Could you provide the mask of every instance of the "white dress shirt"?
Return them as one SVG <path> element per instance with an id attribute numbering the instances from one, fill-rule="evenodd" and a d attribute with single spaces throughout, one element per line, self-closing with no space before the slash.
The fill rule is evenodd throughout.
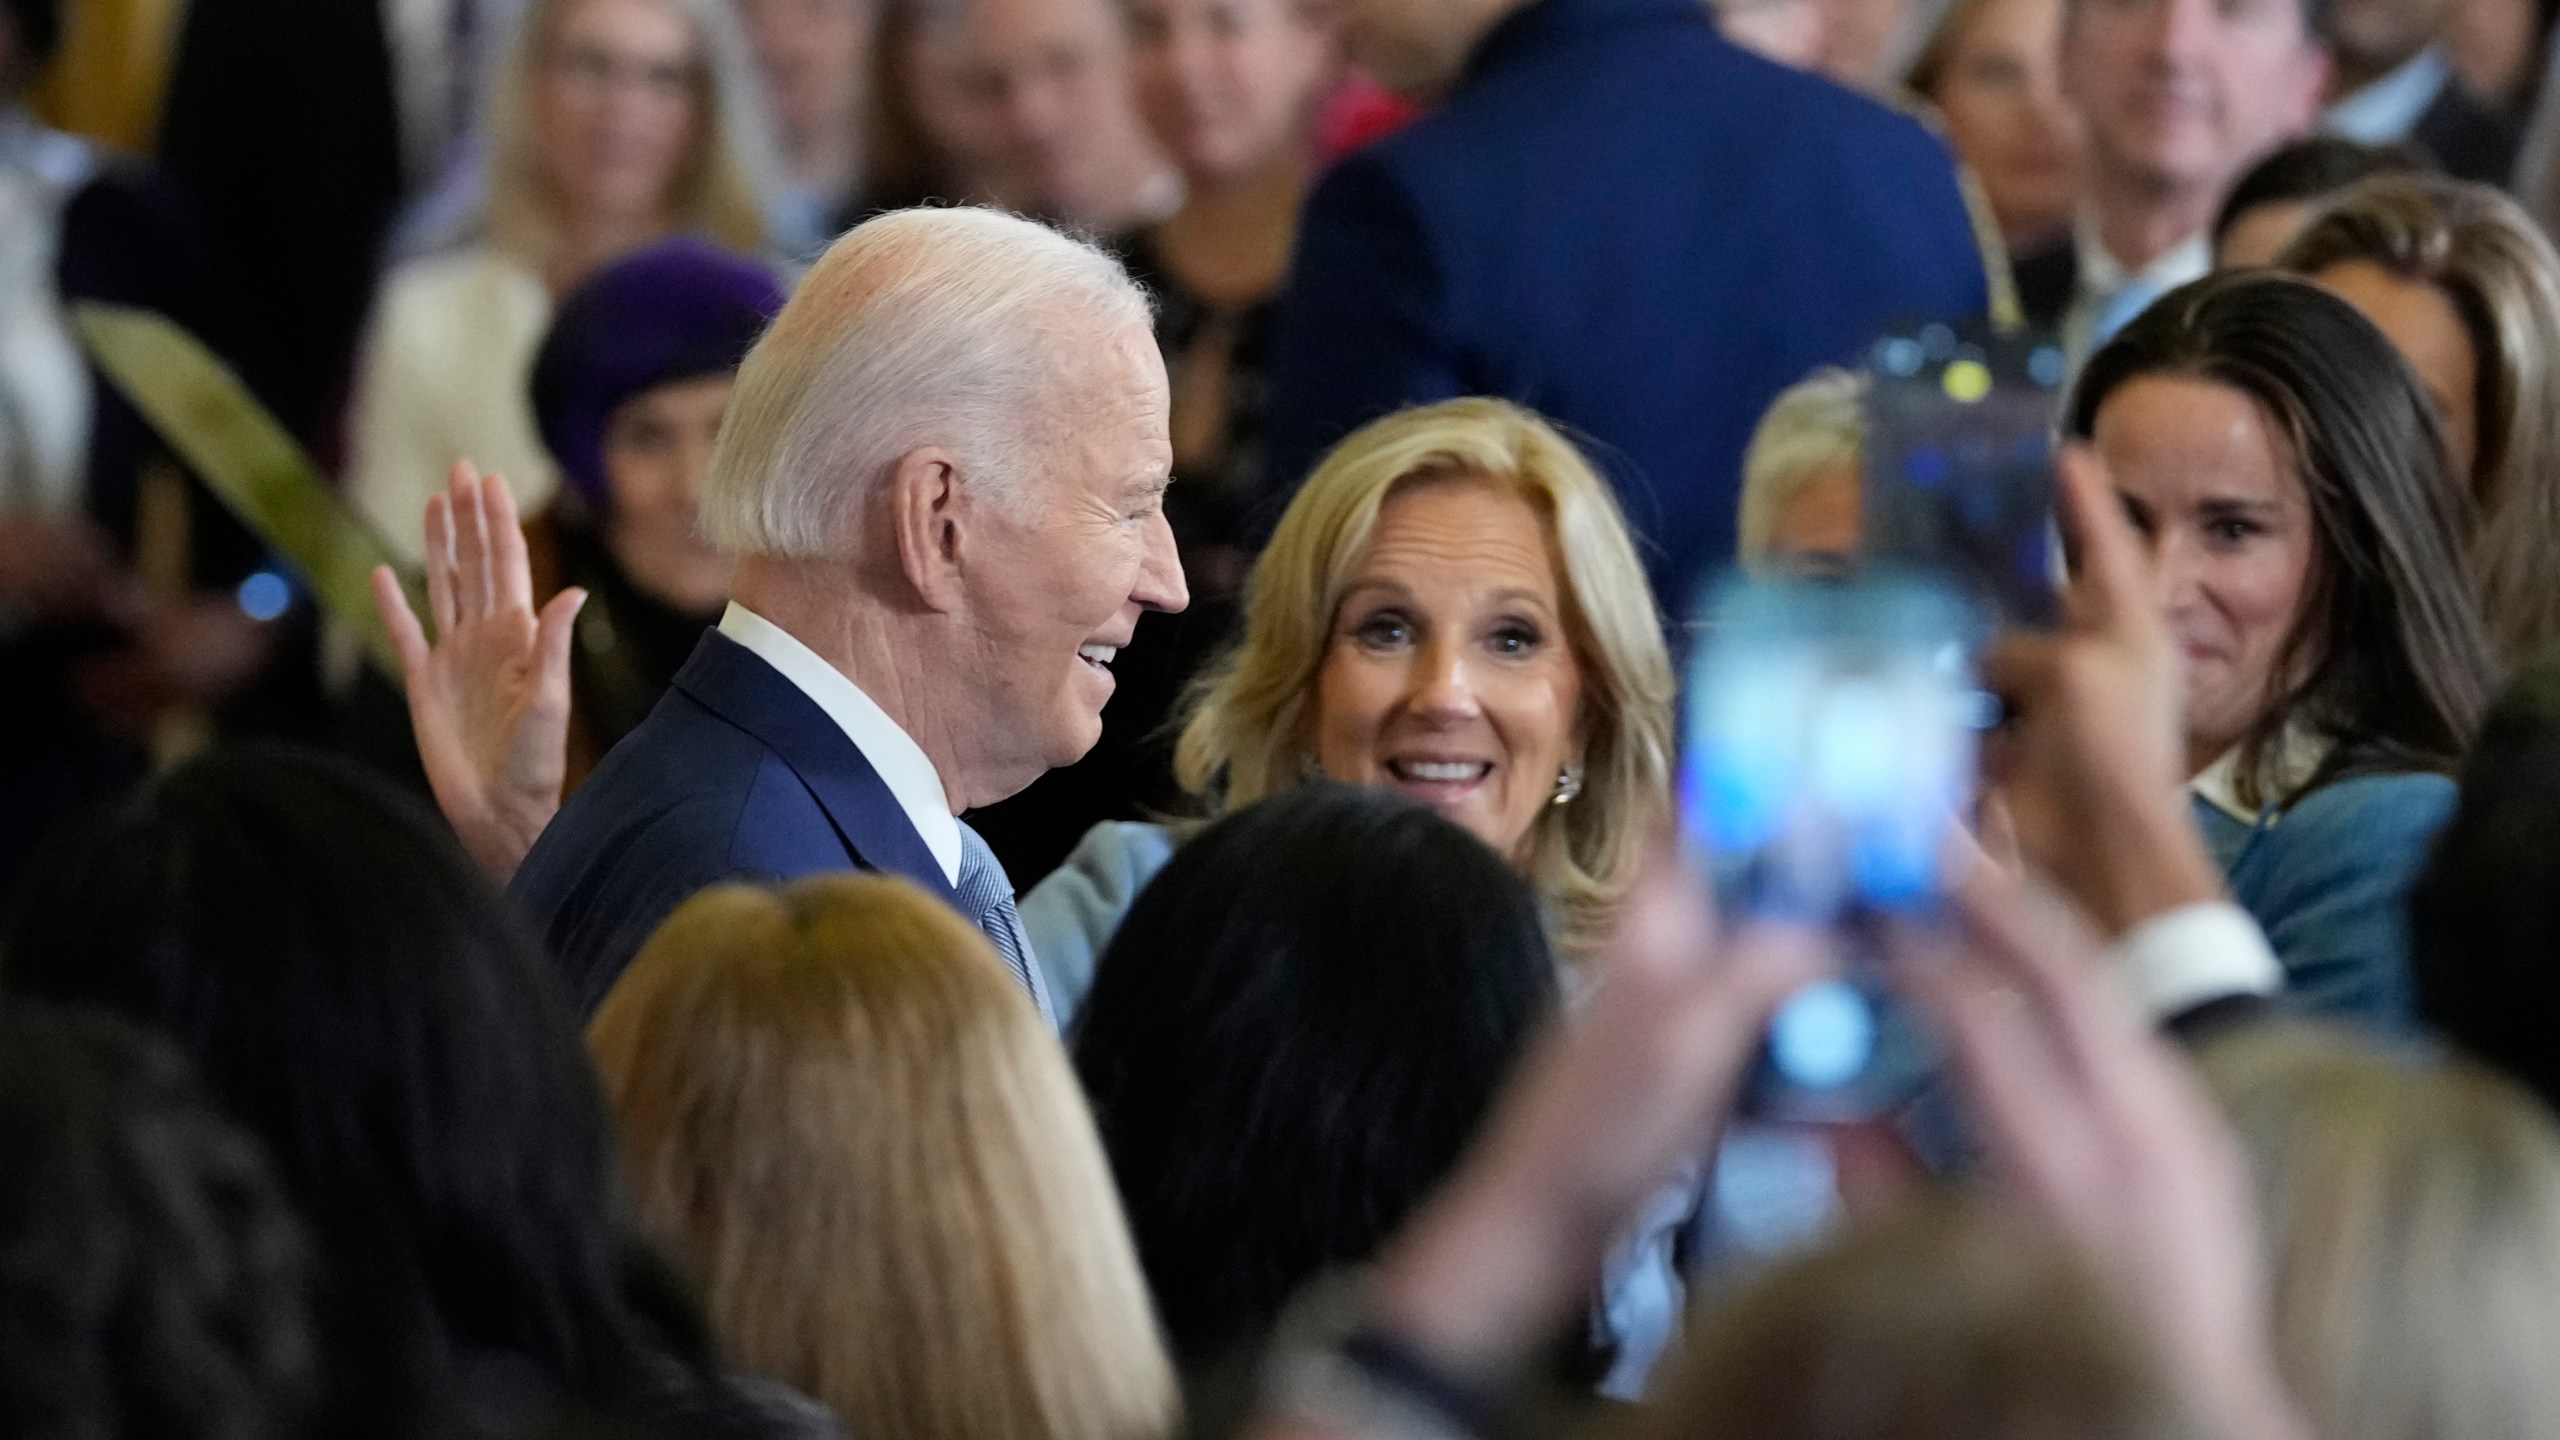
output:
<path id="1" fill-rule="evenodd" d="M 961 830 L 940 777 L 922 748 L 848 677 L 780 627 L 732 600 L 718 625 L 719 632 L 762 658 L 830 716 L 890 790 L 940 866 L 948 883 L 958 885 L 962 858 Z"/>
<path id="2" fill-rule="evenodd" d="M 2274 996 L 2284 988 L 2284 973 L 2256 921 L 2237 904 L 2225 900 L 2195 903 L 2155 915 L 2132 928 L 2111 947 L 2108 957 L 2152 1020 L 2161 1022 L 2213 999 L 2236 995 Z"/>
<path id="3" fill-rule="evenodd" d="M 2326 763 L 2333 747 L 2331 741 L 2299 726 L 2288 726 L 2275 740 L 2269 754 L 2262 758 L 2267 788 L 2277 795 L 2291 795 L 2309 782 Z M 2246 825 L 2272 827 L 2281 816 L 2266 814 L 2267 807 L 2246 805 L 2239 795 L 2238 770 L 2241 749 L 2234 745 L 2188 782 L 2190 794 Z"/>

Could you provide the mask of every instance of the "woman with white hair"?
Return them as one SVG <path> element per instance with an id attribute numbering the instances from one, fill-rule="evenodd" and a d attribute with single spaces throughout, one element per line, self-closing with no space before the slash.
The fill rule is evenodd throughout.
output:
<path id="1" fill-rule="evenodd" d="M 423 506 L 453 462 L 467 457 L 504 476 L 523 509 L 538 510 L 558 484 L 527 401 L 529 366 L 557 299 L 606 263 L 660 240 L 688 232 L 745 253 L 765 240 L 759 200 L 768 154 L 745 54 L 730 11 L 720 0 L 530 0 L 491 95 L 485 194 L 467 241 L 397 265 L 387 277 L 360 361 L 352 421 L 349 495 L 400 555 L 421 554 Z"/>
<path id="2" fill-rule="evenodd" d="M 1828 574 L 1844 571 L 1859 543 L 1866 380 L 1861 374 L 1827 366 L 1780 393 L 1764 413 L 1746 452 L 1738 526 L 1740 563 L 1753 576 Z"/>

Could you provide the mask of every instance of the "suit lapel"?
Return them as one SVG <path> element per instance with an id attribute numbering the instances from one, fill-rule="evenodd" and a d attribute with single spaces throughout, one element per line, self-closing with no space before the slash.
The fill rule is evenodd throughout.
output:
<path id="1" fill-rule="evenodd" d="M 906 811 L 862 753 L 824 709 L 767 662 L 717 630 L 707 631 L 673 682 L 676 688 L 761 742 L 791 768 L 824 809 L 856 865 L 909 878 L 949 903 L 955 896 L 941 866 L 906 815 Z"/>

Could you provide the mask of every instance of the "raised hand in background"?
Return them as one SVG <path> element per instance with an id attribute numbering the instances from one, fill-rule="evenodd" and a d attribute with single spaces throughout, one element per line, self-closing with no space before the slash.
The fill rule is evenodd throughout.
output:
<path id="1" fill-rule="evenodd" d="M 375 602 L 401 661 L 416 743 L 437 803 L 474 859 L 499 883 L 507 881 L 562 802 L 571 696 L 570 648 L 575 618 L 587 595 L 582 589 L 566 589 L 534 611 L 528 553 L 513 500 L 503 481 L 463 461 L 452 467 L 447 492 L 430 498 L 425 515 L 427 585 L 435 637 L 431 645 L 391 570 L 382 567 L 372 576 Z"/>

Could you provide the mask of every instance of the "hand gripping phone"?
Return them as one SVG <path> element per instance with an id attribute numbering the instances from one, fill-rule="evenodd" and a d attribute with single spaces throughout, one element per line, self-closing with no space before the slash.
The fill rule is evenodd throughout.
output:
<path id="1" fill-rule="evenodd" d="M 2066 367 L 2059 344 L 2031 332 L 1993 333 L 1983 327 L 1929 323 L 1888 332 L 1868 349 L 1862 505 L 1863 556 L 1872 564 L 1927 575 L 1958 590 L 2009 625 L 2047 628 L 2056 620 L 2062 568 L 2055 524 L 2054 432 Z"/>
<path id="2" fill-rule="evenodd" d="M 1985 701 L 1971 674 L 1986 622 L 1973 598 L 1931 576 L 1877 571 L 1848 581 L 1725 582 L 1704 606 L 1686 677 L 1678 800 L 1684 840 L 1714 882 L 1726 916 L 1765 915 L 1836 929 L 1851 958 L 1842 976 L 1799 992 L 1774 1017 L 1744 1108 L 1760 1119 L 1858 1119 L 1890 1108 L 1916 1091 L 1933 1067 L 1933 1049 L 1884 986 L 1877 963 L 1877 923 L 1888 916 L 1924 914 L 1939 902 L 1946 831 L 1970 802 Z"/>

